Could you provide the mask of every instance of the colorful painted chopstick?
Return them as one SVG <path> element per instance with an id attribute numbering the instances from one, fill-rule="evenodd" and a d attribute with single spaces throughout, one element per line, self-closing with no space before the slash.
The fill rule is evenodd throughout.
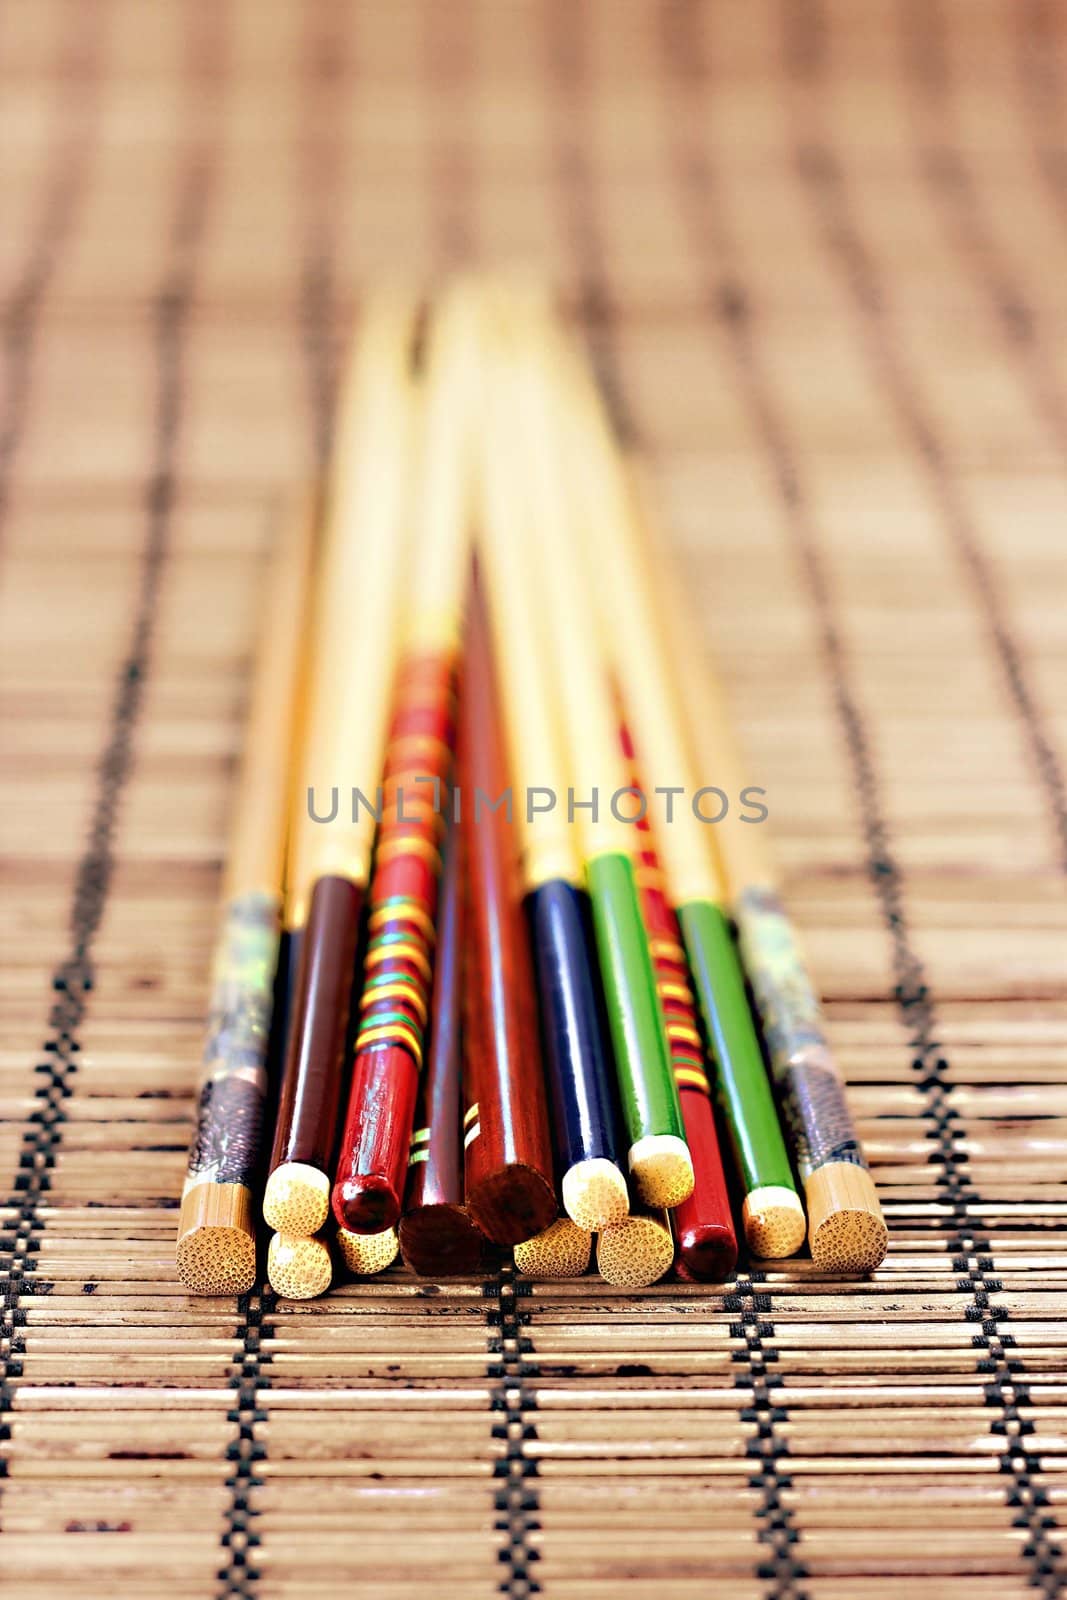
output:
<path id="1" fill-rule="evenodd" d="M 722 1282 L 732 1274 L 737 1262 L 738 1247 L 713 1112 L 703 1044 L 678 923 L 664 891 L 663 879 L 652 826 L 646 814 L 636 824 L 641 841 L 637 873 L 643 910 L 689 1147 L 694 1161 L 695 1190 L 674 1212 L 671 1220 L 677 1237 L 680 1262 L 694 1279 Z M 634 748 L 626 723 L 620 723 L 620 745 L 636 789 L 642 788 Z"/>
<path id="2" fill-rule="evenodd" d="M 596 1264 L 602 1279 L 615 1286 L 629 1288 L 646 1287 L 660 1280 L 670 1269 L 674 1260 L 674 1244 L 668 1211 L 638 1205 L 630 1216 L 614 1227 L 599 1234 L 596 1246 Z"/>
<path id="3" fill-rule="evenodd" d="M 183 1192 L 176 1251 L 178 1277 L 194 1293 L 241 1294 L 255 1282 L 256 1260 L 253 1190 L 260 1158 L 267 1087 L 267 1061 L 281 933 L 281 911 L 289 784 L 318 506 L 311 497 L 277 547 L 264 610 L 224 894 L 224 911 L 215 952 L 212 995 L 195 1132 Z"/>
<path id="4" fill-rule="evenodd" d="M 385 767 L 383 803 L 371 888 L 367 947 L 352 1079 L 332 1198 L 337 1224 L 354 1232 L 377 1232 L 399 1221 L 431 998 L 444 800 L 451 779 L 455 726 L 456 670 L 470 545 L 472 424 L 475 368 L 474 315 L 469 295 L 460 289 L 446 299 L 432 326 L 424 435 L 418 461 L 414 543 Z"/>
<path id="5" fill-rule="evenodd" d="M 294 1008 L 263 1213 L 270 1226 L 287 1235 L 314 1235 L 326 1221 L 356 948 L 374 830 L 373 795 L 382 765 L 396 637 L 395 616 L 404 556 L 403 530 L 414 404 L 409 370 L 415 308 L 407 301 L 378 300 L 368 310 L 342 406 L 326 518 L 317 605 L 316 650 L 308 697 L 307 737 L 294 824 L 289 922 L 300 934 L 300 959 L 294 987 Z"/>
<path id="6" fill-rule="evenodd" d="M 709 1036 L 714 1044 L 731 1131 L 747 1173 L 746 1230 L 760 1233 L 764 1252 L 776 1240 L 775 1253 L 786 1253 L 795 1217 L 766 1099 L 759 1090 L 755 1057 L 748 1048 L 747 1007 L 727 918 L 732 910 L 808 1204 L 810 1245 L 815 1262 L 828 1270 L 871 1271 L 884 1257 L 888 1237 L 875 1187 L 866 1166 L 796 934 L 781 902 L 762 825 L 743 820 L 736 804 L 715 829 L 712 850 L 694 834 L 702 829 L 690 806 L 677 808 L 683 826 L 664 829 L 663 855 Z M 589 488 L 589 546 L 603 580 L 603 613 L 619 646 L 615 661 L 642 759 L 664 781 L 685 787 L 687 775 L 710 773 L 729 798 L 741 796 L 748 784 L 723 697 L 700 663 L 702 653 L 665 554 L 647 550 L 649 515 L 623 470 L 598 397 L 570 362 L 576 417 L 576 469 Z M 603 563 L 604 539 L 610 539 L 611 562 Z M 660 740 L 669 732 L 673 753 Z"/>
<path id="7" fill-rule="evenodd" d="M 680 795 L 656 839 L 667 891 L 680 925 L 709 1047 L 714 1056 L 716 1091 L 724 1109 L 735 1160 L 745 1192 L 743 1211 L 747 1244 L 757 1255 L 785 1257 L 804 1242 L 805 1220 L 745 991 L 744 978 L 723 904 L 725 893 L 706 824 L 700 821 L 692 803 L 696 788 L 674 685 L 662 652 L 654 610 L 636 555 L 624 483 L 585 378 L 563 352 L 555 366 L 569 395 L 567 440 L 570 475 L 581 504 L 584 557 L 589 571 L 596 570 L 602 637 L 612 661 L 644 772 L 654 777 L 659 791 Z"/>
<path id="8" fill-rule="evenodd" d="M 354 1233 L 339 1227 L 336 1231 L 337 1250 L 347 1271 L 354 1276 L 372 1276 L 386 1270 L 395 1260 L 399 1252 L 399 1241 L 396 1229 L 389 1227 L 376 1233 Z"/>
<path id="9" fill-rule="evenodd" d="M 422 658 L 407 656 L 396 683 L 396 707 L 386 758 L 382 818 L 376 850 L 352 1083 L 333 1190 L 333 1211 L 339 1226 L 372 1234 L 395 1224 L 400 1214 L 432 985 L 442 809 L 421 786 L 428 779 L 441 795 L 449 780 L 454 734 L 454 675 L 451 662 L 434 653 Z"/>
<path id="10" fill-rule="evenodd" d="M 267 1263 L 268 1279 L 273 1290 L 282 1298 L 300 1300 L 315 1298 L 325 1293 L 331 1286 L 333 1275 L 333 1262 L 328 1244 L 321 1237 L 275 1232 L 269 1242 Z"/>
<path id="11" fill-rule="evenodd" d="M 730 814 L 714 832 L 741 950 L 769 1050 L 771 1066 L 808 1204 L 808 1239 L 814 1263 L 825 1271 L 858 1274 L 872 1271 L 884 1260 L 889 1238 L 877 1192 L 849 1109 L 844 1081 L 832 1053 L 821 1008 L 796 929 L 783 902 L 765 824 L 754 825 Z M 730 794 L 741 794 L 749 780 L 721 687 L 709 671 L 686 604 L 662 560 L 651 561 L 661 595 L 660 633 L 672 658 L 689 735 L 701 770 L 715 775 L 716 783 Z M 650 535 L 655 526 L 647 494 L 634 474 L 632 500 L 639 525 Z"/>
<path id="12" fill-rule="evenodd" d="M 333 1280 L 333 1258 L 327 1242 L 321 1237 L 276 1232 L 271 1235 L 267 1255 L 267 1280 L 276 1294 L 285 1299 L 310 1299 L 325 1293 Z M 283 930 L 276 989 L 276 1038 L 272 1039 L 271 1087 L 274 1091 L 274 1105 L 270 1108 L 276 1113 L 280 1089 L 281 1071 L 285 1060 L 295 1008 L 295 990 L 302 934 L 285 926 Z"/>
<path id="13" fill-rule="evenodd" d="M 546 654 L 530 599 L 529 564 L 535 553 L 521 464 L 514 456 L 514 416 L 491 371 L 487 376 L 483 417 L 481 549 L 495 659 L 500 673 L 511 779 L 519 798 L 516 824 L 540 1008 L 546 1074 L 550 1091 L 563 1205 L 574 1223 L 591 1233 L 622 1219 L 630 1209 L 627 1186 L 619 1161 L 616 1105 L 608 1057 L 602 1038 L 597 976 L 591 950 L 588 901 L 582 887 L 573 829 L 566 821 L 563 798 L 565 765 L 543 668 Z"/>
<path id="14" fill-rule="evenodd" d="M 588 1269 L 592 1253 L 593 1235 L 575 1224 L 570 1217 L 560 1217 L 541 1233 L 514 1247 L 515 1267 L 528 1278 L 546 1281 L 574 1278 L 584 1275 Z"/>
<path id="15" fill-rule="evenodd" d="M 575 559 L 573 507 L 566 499 L 561 473 L 561 445 L 553 418 L 554 399 L 540 363 L 526 359 L 514 366 L 517 426 L 524 442 L 525 480 L 536 525 L 541 583 L 537 596 L 546 618 L 549 647 L 546 667 L 561 707 L 572 787 L 567 796 L 568 821 L 576 821 L 587 887 L 589 892 L 623 1114 L 629 1140 L 628 1168 L 639 1195 L 647 1204 L 676 1206 L 692 1192 L 695 1180 L 642 918 L 634 870 L 634 830 L 616 801 L 629 788 L 617 746 L 614 706 L 590 624 L 590 600 Z"/>
<path id="16" fill-rule="evenodd" d="M 466 1204 L 478 1225 L 494 1242 L 513 1246 L 542 1232 L 556 1217 L 553 1164 L 544 1077 L 538 1047 L 531 964 L 515 837 L 503 800 L 510 784 L 486 608 L 480 584 L 475 582 L 468 611 L 467 642 L 460 707 L 459 768 L 462 793 L 463 852 L 467 867 L 464 1063 Z"/>
<path id="17" fill-rule="evenodd" d="M 465 1208 L 463 1154 L 462 1041 L 461 1037 L 463 954 L 460 829 L 450 821 L 446 834 L 438 916 L 432 1007 L 419 1113 L 411 1140 L 403 1214 L 399 1226 L 399 1246 L 405 1262 L 414 1272 L 430 1276 L 467 1275 L 477 1272 L 486 1260 L 488 1242 Z"/>

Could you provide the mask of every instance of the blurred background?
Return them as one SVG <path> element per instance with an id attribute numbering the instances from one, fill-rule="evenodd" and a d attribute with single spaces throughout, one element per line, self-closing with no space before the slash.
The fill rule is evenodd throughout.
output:
<path id="1" fill-rule="evenodd" d="M 161 759 L 155 817 L 207 845 L 223 828 L 224 799 L 174 802 L 166 763 L 233 743 L 233 681 L 251 641 L 257 562 L 285 505 L 326 457 L 339 364 L 366 285 L 397 273 L 428 283 L 461 266 L 517 267 L 549 280 L 586 336 L 627 438 L 643 460 L 743 723 L 760 780 L 789 798 L 775 829 L 797 867 L 815 842 L 841 868 L 857 857 L 846 742 L 826 673 L 839 648 L 869 715 L 901 849 L 918 865 L 986 865 L 1010 826 L 1012 862 L 1025 869 L 1066 858 L 1063 558 L 1067 416 L 1063 256 L 1067 233 L 1062 17 L 1046 4 L 662 0 L 337 3 L 48 0 L 15 7 L 1 37 L 0 481 L 6 561 L 2 632 L 7 670 L 34 698 L 13 704 L 15 752 L 47 750 L 31 804 L 9 793 L 14 848 L 67 852 L 72 799 L 65 788 L 47 811 L 51 773 L 87 780 L 141 585 L 151 584 L 152 698 L 172 696 L 170 737 L 149 717 L 147 750 Z"/>

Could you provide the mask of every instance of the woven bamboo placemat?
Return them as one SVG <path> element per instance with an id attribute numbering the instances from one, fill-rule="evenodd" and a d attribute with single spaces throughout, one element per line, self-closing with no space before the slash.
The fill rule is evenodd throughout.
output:
<path id="1" fill-rule="evenodd" d="M 1063 1586 L 1067 1091 L 1064 521 L 1067 514 L 1067 67 L 1063 11 L 1029 3 L 491 3 L 296 4 L 273 0 L 19 0 L 0 31 L 0 647 L 4 679 L 2 1161 L 4 1175 L 0 1518 L 8 1592 L 267 1597 L 311 1594 L 604 1597 L 627 1581 L 636 1595 L 776 1600 L 1058 1594 Z M 667 1284 L 633 1299 L 604 1285 L 422 1284 L 400 1272 L 308 1305 L 188 1300 L 173 1277 L 172 1237 L 190 1123 L 213 917 L 264 555 L 279 508 L 326 451 L 337 358 L 363 284 L 397 270 L 426 277 L 467 261 L 528 264 L 554 280 L 586 327 L 619 409 L 652 473 L 754 759 L 893 1231 L 890 1259 L 870 1283 L 821 1282 L 803 1261 L 747 1272 L 718 1292 Z"/>

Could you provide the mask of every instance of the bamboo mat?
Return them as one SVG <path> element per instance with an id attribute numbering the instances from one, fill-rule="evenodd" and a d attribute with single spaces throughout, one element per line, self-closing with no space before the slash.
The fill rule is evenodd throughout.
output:
<path id="1" fill-rule="evenodd" d="M 1051 3 L 818 3 L 285 3 L 281 0 L 17 0 L 0 31 L 0 637 L 4 693 L 1 1149 L 4 1189 L 0 1521 L 9 1594 L 315 1595 L 605 1598 L 626 1582 L 634 1595 L 776 1600 L 1058 1594 L 1064 1589 L 1067 1138 L 1067 754 L 1067 290 L 1067 18 Z M 889 1261 L 870 1283 L 829 1283 L 801 1261 L 745 1273 L 717 1293 L 667 1283 L 635 1299 L 598 1284 L 420 1283 L 399 1271 L 309 1305 L 191 1300 L 178 1291 L 171 1248 L 192 1109 L 213 920 L 263 563 L 280 508 L 326 451 L 337 357 L 363 287 L 377 275 L 519 261 L 551 277 L 584 323 L 618 408 L 653 477 L 752 753 L 893 1232 Z"/>

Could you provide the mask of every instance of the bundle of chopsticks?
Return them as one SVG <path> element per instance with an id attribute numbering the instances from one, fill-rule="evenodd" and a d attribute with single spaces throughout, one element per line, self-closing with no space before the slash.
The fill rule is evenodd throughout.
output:
<path id="1" fill-rule="evenodd" d="M 883 1260 L 887 1233 L 809 976 L 769 858 L 764 790 L 752 787 L 655 531 L 636 468 L 619 449 L 595 383 L 545 295 L 525 285 L 463 281 L 427 306 L 383 293 L 365 309 L 339 412 L 332 471 L 279 542 L 265 607 L 224 896 L 197 1126 L 182 1202 L 176 1262 L 183 1282 L 197 1293 L 242 1293 L 257 1280 L 257 1227 L 270 1229 L 266 1274 L 278 1295 L 305 1298 L 325 1292 L 338 1269 L 375 1274 L 397 1258 L 424 1276 L 479 1273 L 513 1250 L 517 1269 L 534 1277 L 575 1277 L 595 1266 L 607 1282 L 639 1288 L 675 1269 L 688 1280 L 725 1281 L 736 1271 L 739 1229 L 749 1256 L 788 1257 L 807 1241 L 818 1269 L 862 1275 Z"/>

